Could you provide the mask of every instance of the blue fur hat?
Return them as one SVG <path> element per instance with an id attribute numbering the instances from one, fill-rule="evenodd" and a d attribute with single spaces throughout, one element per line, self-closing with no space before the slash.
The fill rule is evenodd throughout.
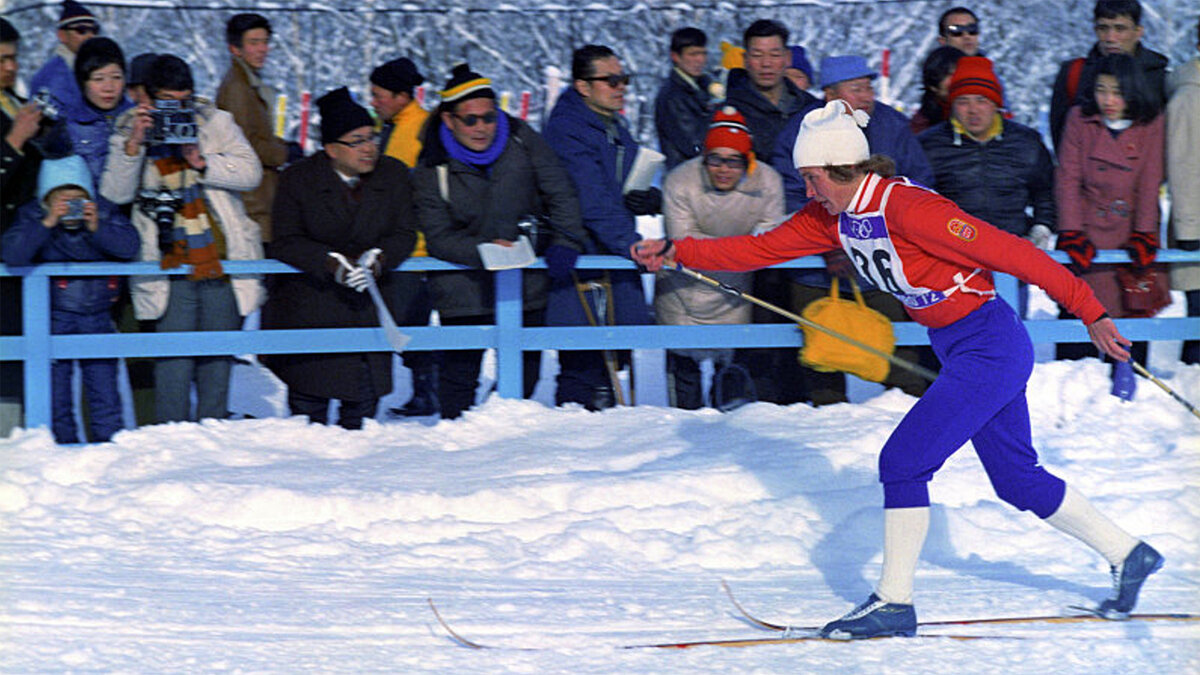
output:
<path id="1" fill-rule="evenodd" d="M 44 206 L 46 197 L 55 189 L 66 186 L 76 186 L 85 190 L 90 198 L 94 198 L 94 190 L 92 177 L 86 163 L 80 155 L 69 155 L 58 159 L 46 159 L 42 161 L 38 177 L 37 192 L 38 199 Z"/>

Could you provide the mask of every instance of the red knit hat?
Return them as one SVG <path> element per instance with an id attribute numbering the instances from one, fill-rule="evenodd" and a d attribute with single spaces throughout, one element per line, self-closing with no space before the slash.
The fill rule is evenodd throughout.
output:
<path id="1" fill-rule="evenodd" d="M 950 81 L 948 97 L 951 105 L 958 96 L 965 95 L 980 95 L 990 100 L 999 107 L 1003 107 L 1003 89 L 993 70 L 992 62 L 985 57 L 977 56 L 967 56 L 960 59 Z"/>
<path id="2" fill-rule="evenodd" d="M 743 116 L 733 106 L 726 106 L 714 113 L 705 140 L 704 147 L 706 151 L 716 148 L 732 148 L 748 158 L 752 155 L 752 140 L 750 132 Z"/>

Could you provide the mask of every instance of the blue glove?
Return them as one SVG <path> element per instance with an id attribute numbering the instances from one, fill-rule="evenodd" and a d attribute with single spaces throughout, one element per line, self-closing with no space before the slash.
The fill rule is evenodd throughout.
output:
<path id="1" fill-rule="evenodd" d="M 1136 391 L 1136 378 L 1130 362 L 1127 361 L 1123 362 L 1114 362 L 1111 376 L 1112 382 L 1112 386 L 1111 393 L 1122 400 L 1129 401 L 1133 399 Z"/>
<path id="2" fill-rule="evenodd" d="M 571 280 L 571 273 L 580 254 L 574 249 L 561 245 L 555 244 L 549 246 L 544 255 L 549 277 L 554 281 L 562 283 Z"/>

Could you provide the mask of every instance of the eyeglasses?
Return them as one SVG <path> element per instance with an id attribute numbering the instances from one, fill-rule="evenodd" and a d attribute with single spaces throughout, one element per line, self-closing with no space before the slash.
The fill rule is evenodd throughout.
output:
<path id="1" fill-rule="evenodd" d="M 614 88 L 624 85 L 628 85 L 633 75 L 626 73 L 621 74 L 613 74 L 581 78 L 585 81 L 591 82 L 596 81 L 604 81 L 609 87 Z"/>
<path id="2" fill-rule="evenodd" d="M 748 166 L 746 158 L 742 156 L 724 157 L 715 154 L 705 155 L 703 162 L 707 166 L 713 168 L 727 167 L 734 169 L 744 169 Z"/>
<path id="3" fill-rule="evenodd" d="M 81 35 L 89 34 L 98 35 L 100 30 L 98 25 L 90 24 L 78 24 L 67 27 L 66 29 L 77 33 Z"/>
<path id="4" fill-rule="evenodd" d="M 379 141 L 380 137 L 378 134 L 372 134 L 364 138 L 360 138 L 348 141 L 336 140 L 330 142 L 333 143 L 356 149 L 368 144 L 373 145 L 377 145 Z"/>
<path id="5" fill-rule="evenodd" d="M 453 117 L 458 120 L 464 125 L 468 127 L 474 127 L 477 123 L 482 122 L 489 125 L 497 122 L 498 118 L 498 114 L 495 110 L 480 115 L 474 114 L 460 115 L 456 113 L 452 113 Z"/>
<path id="6" fill-rule="evenodd" d="M 979 24 L 977 22 L 973 23 L 958 25 L 946 25 L 946 33 L 951 36 L 972 35 L 978 35 L 980 31 Z"/>

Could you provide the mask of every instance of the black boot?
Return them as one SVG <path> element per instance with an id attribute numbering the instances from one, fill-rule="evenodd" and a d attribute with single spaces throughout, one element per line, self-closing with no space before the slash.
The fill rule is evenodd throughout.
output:
<path id="1" fill-rule="evenodd" d="M 435 415 L 439 413 L 439 403 L 436 384 L 437 380 L 436 366 L 431 365 L 427 370 L 423 369 L 412 373 L 412 383 L 413 393 L 409 401 L 399 408 L 392 408 L 388 411 L 395 416 L 410 417 Z"/>

